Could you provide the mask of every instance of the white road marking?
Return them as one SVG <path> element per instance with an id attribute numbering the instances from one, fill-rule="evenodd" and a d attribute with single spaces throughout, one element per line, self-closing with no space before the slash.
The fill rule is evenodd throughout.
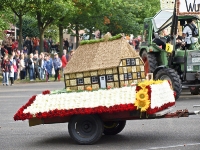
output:
<path id="1" fill-rule="evenodd" d="M 169 146 L 163 147 L 165 146 L 161 147 L 155 147 L 144 149 L 137 149 L 140 150 L 158 150 L 162 149 L 175 148 L 181 147 L 194 146 L 200 145 L 200 143 L 187 143 L 189 144 L 177 145 Z"/>

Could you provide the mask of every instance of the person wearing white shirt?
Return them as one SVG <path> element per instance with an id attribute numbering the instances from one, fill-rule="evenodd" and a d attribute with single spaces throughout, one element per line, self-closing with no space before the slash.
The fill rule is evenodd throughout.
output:
<path id="1" fill-rule="evenodd" d="M 191 23 L 192 25 L 192 19 L 187 19 L 187 24 L 183 30 L 182 35 L 182 36 L 185 40 L 184 39 L 185 44 L 185 48 L 188 49 L 190 49 L 190 46 L 193 42 L 194 44 L 196 40 L 197 41 L 196 39 L 198 38 L 192 37 L 192 31 L 190 27 L 189 26 Z"/>

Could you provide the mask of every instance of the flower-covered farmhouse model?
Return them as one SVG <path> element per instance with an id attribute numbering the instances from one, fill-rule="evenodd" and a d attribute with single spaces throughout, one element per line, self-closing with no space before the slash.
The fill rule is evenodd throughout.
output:
<path id="1" fill-rule="evenodd" d="M 77 90 L 85 90 L 89 85 L 93 89 L 98 89 L 110 87 L 115 88 L 123 87 L 125 85 L 131 85 L 131 83 L 137 83 L 143 81 L 145 78 L 144 68 L 144 64 L 142 60 L 136 52 L 130 45 L 127 41 L 122 38 L 110 41 L 100 42 L 89 44 L 80 45 L 77 49 L 75 53 L 67 65 L 65 72 L 65 84 L 66 88 L 72 90 L 72 91 Z"/>

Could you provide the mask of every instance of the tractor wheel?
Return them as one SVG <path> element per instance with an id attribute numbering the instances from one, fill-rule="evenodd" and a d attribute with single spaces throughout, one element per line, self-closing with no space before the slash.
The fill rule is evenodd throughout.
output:
<path id="1" fill-rule="evenodd" d="M 175 70 L 170 68 L 164 68 L 160 70 L 159 70 L 155 76 L 155 79 L 158 80 L 158 79 L 163 80 L 168 80 L 171 84 L 173 89 L 176 93 L 176 95 L 175 99 L 177 100 L 179 97 L 181 93 L 182 89 L 182 84 L 179 76 Z"/>
<path id="2" fill-rule="evenodd" d="M 103 133 L 106 135 L 115 135 L 121 132 L 124 128 L 126 124 L 126 121 L 107 121 L 109 122 L 104 122 L 104 129 Z"/>
<path id="3" fill-rule="evenodd" d="M 153 73 L 157 66 L 157 61 L 155 55 L 152 53 L 148 53 L 144 50 L 141 55 L 142 61 L 143 59 L 144 65 L 145 75 L 148 73 Z"/>
<path id="4" fill-rule="evenodd" d="M 68 126 L 68 130 L 71 138 L 77 142 L 77 143 L 82 144 L 92 144 L 96 142 L 101 138 L 103 131 L 103 123 L 101 119 L 96 115 L 74 115 L 76 116 L 72 116 L 69 122 Z"/>
<path id="5" fill-rule="evenodd" d="M 190 91 L 192 95 L 196 95 L 200 94 L 200 87 L 189 87 L 190 89 Z"/>

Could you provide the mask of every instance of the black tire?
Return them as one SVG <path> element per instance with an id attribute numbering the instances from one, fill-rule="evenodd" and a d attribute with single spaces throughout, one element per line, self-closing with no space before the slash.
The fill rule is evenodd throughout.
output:
<path id="1" fill-rule="evenodd" d="M 149 73 L 153 73 L 155 70 L 158 64 L 157 65 L 157 61 L 155 55 L 156 54 L 151 53 L 147 53 L 146 50 L 143 50 L 142 54 L 141 52 L 141 57 L 143 61 L 145 66 L 143 67 L 145 67 L 144 71 L 145 69 L 145 74 Z"/>
<path id="2" fill-rule="evenodd" d="M 126 121 L 111 121 L 107 122 L 104 122 L 104 129 L 103 133 L 106 135 L 115 135 L 121 132 L 124 128 L 126 124 Z"/>
<path id="3" fill-rule="evenodd" d="M 68 126 L 68 130 L 71 138 L 77 142 L 77 143 L 82 144 L 92 144 L 96 142 L 101 138 L 103 131 L 103 124 L 101 119 L 96 115 L 76 115 L 71 117 Z"/>
<path id="4" fill-rule="evenodd" d="M 190 87 L 190 91 L 192 95 L 199 95 L 200 94 L 200 90 L 199 87 Z"/>
<path id="5" fill-rule="evenodd" d="M 160 70 L 159 70 L 156 75 L 155 78 L 156 80 L 160 79 L 161 80 L 169 80 L 171 82 L 173 90 L 176 92 L 176 96 L 175 99 L 177 100 L 179 97 L 181 93 L 182 89 L 182 84 L 180 78 L 180 77 L 174 69 L 168 68 L 164 68 Z"/>

